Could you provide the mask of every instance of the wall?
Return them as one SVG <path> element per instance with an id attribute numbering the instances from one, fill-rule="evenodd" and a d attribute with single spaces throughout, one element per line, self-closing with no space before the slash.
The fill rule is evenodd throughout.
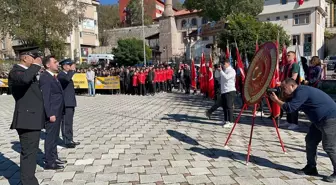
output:
<path id="1" fill-rule="evenodd" d="M 142 27 L 140 26 L 136 27 L 121 28 L 117 29 L 109 30 L 106 31 L 108 35 L 108 46 L 112 47 L 117 47 L 117 42 L 119 39 L 132 38 L 137 38 L 142 40 Z M 150 36 L 159 32 L 159 26 L 158 24 L 154 24 L 154 25 L 145 26 L 145 37 L 146 37 Z"/>
<path id="2" fill-rule="evenodd" d="M 306 1 L 300 6 L 296 0 L 288 0 L 287 4 L 280 4 L 281 0 L 266 0 L 264 6 L 264 10 L 258 17 L 260 21 L 267 21 L 281 25 L 282 25 L 289 35 L 300 35 L 300 43 L 299 47 L 301 56 L 313 56 L 317 55 L 321 58 L 324 58 L 324 36 L 325 24 L 326 20 L 325 18 L 326 14 L 325 10 L 327 5 L 325 0 L 312 0 Z M 306 25 L 294 25 L 294 17 L 293 19 L 295 13 L 304 13 L 309 11 L 310 15 L 310 23 Z M 312 43 L 311 47 L 312 53 L 309 55 L 304 53 L 304 34 L 312 34 Z M 288 47 L 288 50 L 295 51 L 295 45 L 293 45 Z"/>

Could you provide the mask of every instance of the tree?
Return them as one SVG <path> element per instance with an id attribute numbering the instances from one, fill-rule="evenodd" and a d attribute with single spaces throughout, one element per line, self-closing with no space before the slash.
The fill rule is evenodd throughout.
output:
<path id="1" fill-rule="evenodd" d="M 241 52 L 247 52 L 249 59 L 254 55 L 255 51 L 256 40 L 258 39 L 259 45 L 266 42 L 271 41 L 276 41 L 278 33 L 279 31 L 279 38 L 280 48 L 284 42 L 288 46 L 290 43 L 290 36 L 286 32 L 282 26 L 268 22 L 261 22 L 251 15 L 240 14 L 236 15 L 231 15 L 227 17 L 228 23 L 226 29 L 220 34 L 219 39 L 219 45 L 221 49 L 226 49 L 227 41 L 234 47 L 234 42 L 236 41 Z"/>
<path id="2" fill-rule="evenodd" d="M 123 39 L 118 41 L 118 47 L 113 49 L 112 52 L 115 56 L 114 56 L 118 63 L 127 66 L 131 66 L 139 63 L 143 63 L 144 58 L 143 51 L 143 41 L 135 38 L 131 38 L 129 39 Z M 147 62 L 148 60 L 151 56 L 151 50 L 146 44 L 146 58 Z"/>
<path id="3" fill-rule="evenodd" d="M 25 45 L 36 45 L 42 48 L 49 48 L 51 52 L 61 54 L 65 47 L 64 42 L 66 38 L 75 27 L 78 26 L 78 20 L 82 18 L 85 6 L 85 4 L 75 0 L 15 0 L 17 1 L 9 0 L 3 0 L 0 4 L 0 18 L 2 21 L 0 27 L 1 35 L 9 34 L 14 39 L 18 40 Z M 61 42 L 63 42 L 63 45 L 55 44 Z"/>
<path id="4" fill-rule="evenodd" d="M 107 30 L 117 28 L 120 26 L 119 7 L 118 5 L 101 5 L 103 6 L 98 6 L 98 17 L 99 37 L 100 45 L 105 46 L 107 45 L 108 34 L 104 31 Z"/>
<path id="5" fill-rule="evenodd" d="M 201 12 L 202 16 L 207 17 L 213 21 L 217 21 L 221 19 L 226 17 L 231 14 L 243 13 L 255 16 L 262 12 L 264 3 L 264 0 L 185 0 L 184 5 L 188 10 L 202 10 Z"/>
<path id="6" fill-rule="evenodd" d="M 127 5 L 126 12 L 126 23 L 130 26 L 137 26 L 142 25 L 142 17 L 141 0 L 130 0 L 129 4 Z M 152 0 L 144 0 L 144 24 L 147 25 L 152 24 L 153 20 L 152 16 L 155 11 L 156 7 L 155 8 L 156 2 Z"/>
<path id="7" fill-rule="evenodd" d="M 182 10 L 184 8 L 183 5 L 180 0 L 173 0 L 173 7 L 178 10 Z"/>

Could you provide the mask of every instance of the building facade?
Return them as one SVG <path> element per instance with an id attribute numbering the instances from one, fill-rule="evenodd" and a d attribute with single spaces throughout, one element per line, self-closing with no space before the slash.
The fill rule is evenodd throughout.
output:
<path id="1" fill-rule="evenodd" d="M 152 17 L 154 19 L 162 16 L 164 9 L 164 2 L 160 0 L 144 0 L 145 12 L 146 13 Z M 122 23 L 126 23 L 127 15 L 127 9 L 126 9 L 130 0 L 119 0 L 119 12 L 120 22 Z M 151 10 L 149 10 L 149 9 L 153 9 Z M 141 8 L 140 6 L 139 8 Z M 147 11 L 147 7 L 148 9 Z"/>
<path id="2" fill-rule="evenodd" d="M 78 27 L 74 28 L 66 40 L 67 48 L 67 56 L 78 62 L 88 61 L 87 60 L 88 55 L 91 54 L 94 48 L 99 46 L 98 25 L 98 17 L 97 8 L 99 5 L 99 0 L 80 0 L 86 4 L 86 8 L 83 19 L 79 21 Z"/>
<path id="3" fill-rule="evenodd" d="M 283 26 L 284 28 L 291 37 L 291 46 L 288 47 L 288 50 L 295 51 L 295 45 L 298 44 L 301 56 L 309 57 L 314 56 L 319 56 L 320 58 L 324 58 L 324 47 L 325 41 L 324 42 L 325 23 L 327 18 L 328 20 L 328 15 L 326 11 L 326 5 L 327 5 L 325 0 L 305 0 L 303 4 L 299 6 L 298 0 L 265 0 L 264 9 L 262 13 L 258 17 L 259 21 L 271 22 Z"/>
<path id="4" fill-rule="evenodd" d="M 98 21 L 97 6 L 99 6 L 99 0 L 79 0 L 83 3 L 85 3 L 86 7 L 84 14 L 84 18 L 81 20 L 79 20 L 78 27 L 75 27 L 68 37 L 67 37 L 65 41 L 66 46 L 66 56 L 78 62 L 82 61 L 86 61 L 88 54 L 92 53 L 92 49 L 99 46 L 98 27 Z M 22 44 L 18 40 L 14 40 L 7 36 L 1 39 L 0 46 L 0 59 L 15 58 L 15 48 L 19 48 Z"/>

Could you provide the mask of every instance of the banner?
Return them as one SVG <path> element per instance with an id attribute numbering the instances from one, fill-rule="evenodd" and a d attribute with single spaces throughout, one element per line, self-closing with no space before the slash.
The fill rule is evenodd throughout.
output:
<path id="1" fill-rule="evenodd" d="M 117 76 L 112 76 L 110 77 L 96 77 L 95 88 L 96 89 L 120 89 L 120 78 Z M 88 82 L 86 78 L 86 74 L 84 73 L 76 73 L 73 77 L 72 79 L 74 83 L 74 88 L 77 89 L 88 89 Z M 8 87 L 8 79 L 0 79 L 0 89 L 1 87 L 5 88 Z"/>
<path id="2" fill-rule="evenodd" d="M 8 79 L 0 79 L 0 87 L 8 87 Z"/>
<path id="3" fill-rule="evenodd" d="M 84 73 L 76 73 L 73 77 L 72 79 L 74 83 L 74 88 L 77 89 L 88 89 L 88 82 L 86 78 L 86 74 Z"/>
<path id="4" fill-rule="evenodd" d="M 120 78 L 117 76 L 112 76 L 110 77 L 98 77 L 96 78 L 95 89 L 120 89 Z"/>

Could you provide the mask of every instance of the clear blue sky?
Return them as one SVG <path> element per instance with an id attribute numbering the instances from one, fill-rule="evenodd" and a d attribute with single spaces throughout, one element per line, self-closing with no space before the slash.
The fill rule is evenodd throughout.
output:
<path id="1" fill-rule="evenodd" d="M 100 3 L 103 4 L 117 4 L 118 2 L 118 0 L 100 0 Z M 181 0 L 182 3 L 184 0 Z"/>

